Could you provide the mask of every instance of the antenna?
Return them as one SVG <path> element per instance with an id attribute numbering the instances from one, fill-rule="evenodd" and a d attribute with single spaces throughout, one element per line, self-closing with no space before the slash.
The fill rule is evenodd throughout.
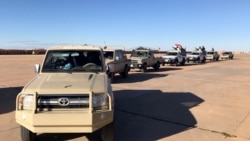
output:
<path id="1" fill-rule="evenodd" d="M 105 41 L 104 42 L 104 49 L 107 49 L 107 45 Z"/>

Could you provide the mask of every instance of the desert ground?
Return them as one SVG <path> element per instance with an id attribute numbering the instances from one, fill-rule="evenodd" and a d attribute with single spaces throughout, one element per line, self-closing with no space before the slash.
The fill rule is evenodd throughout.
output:
<path id="1" fill-rule="evenodd" d="M 137 70 L 130 70 L 128 78 L 121 78 L 118 74 L 116 77 L 116 82 L 112 84 L 115 100 L 115 141 L 154 141 L 152 140 L 166 141 L 250 141 L 250 55 L 236 55 L 233 60 L 221 60 L 217 62 L 208 62 L 204 64 L 188 64 L 184 66 L 171 66 L 167 65 L 163 66 L 157 71 L 150 69 L 145 74 Z M 25 84 L 29 82 L 36 74 L 33 70 L 35 62 L 41 64 L 44 56 L 42 55 L 0 55 L 0 141 L 20 141 L 20 130 L 19 126 L 15 121 L 15 98 Z M 84 134 L 53 134 L 39 133 L 37 137 L 38 141 L 81 141 L 87 140 Z"/>

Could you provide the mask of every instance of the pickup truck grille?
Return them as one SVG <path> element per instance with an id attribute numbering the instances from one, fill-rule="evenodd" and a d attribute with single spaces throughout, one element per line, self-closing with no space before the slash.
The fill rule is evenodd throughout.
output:
<path id="1" fill-rule="evenodd" d="M 70 109 L 74 108 L 75 109 L 79 109 L 88 108 L 89 106 L 89 95 L 87 94 L 78 94 L 74 95 L 38 95 L 37 102 L 37 111 L 50 111 L 55 110 Z"/>
<path id="2" fill-rule="evenodd" d="M 139 62 L 136 60 L 131 60 L 131 63 L 136 64 Z"/>

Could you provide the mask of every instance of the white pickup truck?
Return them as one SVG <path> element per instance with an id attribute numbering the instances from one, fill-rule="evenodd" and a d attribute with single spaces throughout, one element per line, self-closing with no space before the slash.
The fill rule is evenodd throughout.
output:
<path id="1" fill-rule="evenodd" d="M 177 48 L 174 49 L 166 52 L 166 54 L 162 56 L 163 60 L 163 65 L 167 64 L 179 66 L 177 65 L 185 65 L 186 61 L 186 50 L 182 48 L 181 49 Z"/>
<path id="2" fill-rule="evenodd" d="M 205 63 L 206 61 L 206 53 L 205 49 L 196 49 L 196 50 L 191 52 L 191 54 L 188 54 L 187 57 L 187 63 L 191 62 L 200 63 Z"/>

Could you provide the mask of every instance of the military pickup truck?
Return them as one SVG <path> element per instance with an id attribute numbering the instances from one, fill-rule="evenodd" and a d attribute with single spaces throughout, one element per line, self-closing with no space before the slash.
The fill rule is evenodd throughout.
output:
<path id="1" fill-rule="evenodd" d="M 232 51 L 224 51 L 226 52 L 222 52 L 221 57 L 221 59 L 225 59 L 223 60 L 228 59 L 229 59 L 233 60 L 234 56 L 234 55 Z"/>
<path id="2" fill-rule="evenodd" d="M 185 65 L 186 61 L 186 51 L 183 47 L 182 49 L 182 46 L 176 46 L 171 50 L 166 52 L 166 54 L 162 56 L 163 60 L 163 65 L 167 64 L 179 66 L 177 65 Z"/>
<path id="3" fill-rule="evenodd" d="M 117 49 L 105 47 L 103 51 L 104 56 L 105 60 L 105 63 L 107 67 L 107 72 L 109 77 L 111 81 L 112 84 L 114 81 L 115 74 L 118 73 L 123 77 L 126 78 L 128 77 L 128 73 L 130 70 L 131 60 L 127 58 L 127 57 L 122 49 Z"/>
<path id="4" fill-rule="evenodd" d="M 152 67 L 156 70 L 158 70 L 160 68 L 160 64 L 161 66 L 163 60 L 162 57 L 156 57 L 154 56 L 154 52 L 152 50 L 148 49 L 135 49 L 137 50 L 133 50 L 130 57 L 131 61 L 131 66 L 130 64 L 131 69 L 140 69 L 142 73 L 147 71 L 147 67 Z"/>
<path id="5" fill-rule="evenodd" d="M 219 61 L 220 56 L 217 51 L 207 51 L 206 58 L 207 60 L 214 61 Z"/>
<path id="6" fill-rule="evenodd" d="M 187 57 L 187 63 L 191 62 L 200 63 L 205 63 L 206 61 L 206 53 L 205 48 L 196 48 L 195 50 L 190 53 L 192 54 L 188 54 Z"/>
<path id="7" fill-rule="evenodd" d="M 15 117 L 16 121 L 20 126 L 21 137 L 22 141 L 34 141 L 37 133 L 85 133 L 90 136 L 99 138 L 95 140 L 113 140 L 112 135 L 108 136 L 106 135 L 113 131 L 113 124 L 114 108 L 112 88 L 106 72 L 106 66 L 104 60 L 102 47 L 88 45 L 80 46 L 74 45 L 76 46 L 61 46 L 49 48 L 47 51 L 42 65 L 36 64 L 35 66 L 35 70 L 38 74 L 27 84 L 17 96 L 16 101 L 16 106 Z"/>

